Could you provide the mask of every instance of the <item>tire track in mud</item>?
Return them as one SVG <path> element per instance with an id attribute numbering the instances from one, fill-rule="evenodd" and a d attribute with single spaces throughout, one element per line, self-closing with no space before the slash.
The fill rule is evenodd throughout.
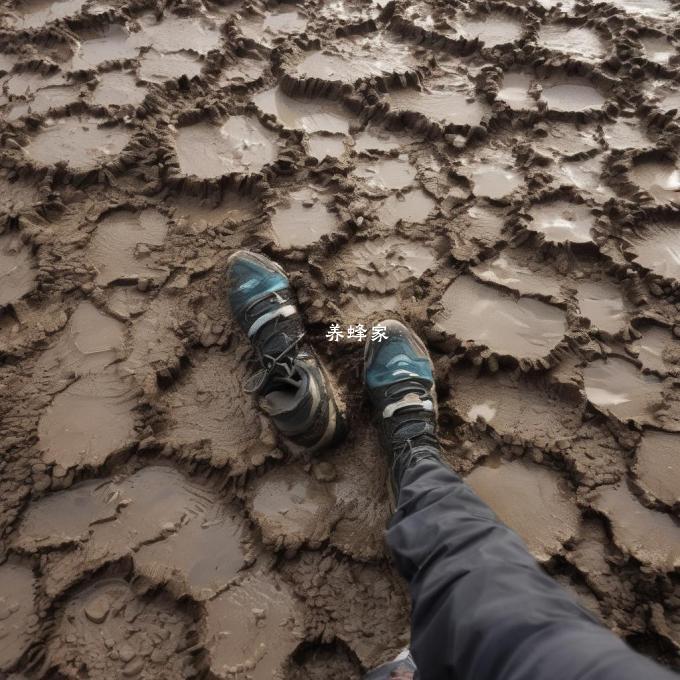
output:
<path id="1" fill-rule="evenodd" d="M 65 0 L 8 5 L 0 11 L 0 521 L 0 615 L 4 625 L 0 669 L 38 678 L 47 674 L 140 677 L 354 677 L 408 643 L 407 596 L 385 553 L 381 534 L 387 520 L 386 473 L 360 388 L 361 348 L 351 340 L 325 345 L 324 332 L 332 321 L 369 324 L 393 312 L 421 331 L 434 355 L 441 404 L 440 423 L 449 461 L 524 538 L 541 563 L 616 632 L 665 663 L 677 665 L 680 634 L 677 443 L 680 438 L 677 235 L 680 223 L 680 26 L 673 0 L 484 2 L 309 0 L 301 3 L 123 0 Z M 346 393 L 353 425 L 347 443 L 315 460 L 289 460 L 254 403 L 243 394 L 249 351 L 226 313 L 223 273 L 228 254 L 238 247 L 262 249 L 290 271 L 313 341 Z"/>

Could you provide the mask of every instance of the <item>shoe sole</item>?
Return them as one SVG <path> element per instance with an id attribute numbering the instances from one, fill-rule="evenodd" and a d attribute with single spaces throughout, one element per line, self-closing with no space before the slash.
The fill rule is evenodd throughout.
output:
<path id="1" fill-rule="evenodd" d="M 337 386 L 326 370 L 314 349 L 310 347 L 311 352 L 322 373 L 329 402 L 329 420 L 326 430 L 319 441 L 312 447 L 306 447 L 298 445 L 280 434 L 280 438 L 289 452 L 296 455 L 317 453 L 338 443 L 346 433 L 346 404 L 340 399 Z M 241 249 L 231 254 L 227 260 L 227 269 L 233 260 L 240 256 L 245 255 L 259 262 L 264 266 L 273 268 L 288 279 L 288 275 L 282 267 L 275 262 L 258 253 Z M 296 303 L 296 314 L 300 316 Z"/>

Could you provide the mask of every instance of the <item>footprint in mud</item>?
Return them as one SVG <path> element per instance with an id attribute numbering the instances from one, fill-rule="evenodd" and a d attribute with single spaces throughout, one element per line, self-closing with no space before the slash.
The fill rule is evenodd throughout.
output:
<path id="1" fill-rule="evenodd" d="M 652 142 L 648 135 L 647 130 L 643 128 L 641 122 L 635 118 L 619 118 L 613 123 L 602 126 L 603 138 L 609 149 L 620 150 L 645 148 L 651 146 Z"/>
<path id="2" fill-rule="evenodd" d="M 643 160 L 635 163 L 628 173 L 631 182 L 645 192 L 656 202 L 660 204 L 672 203 L 680 206 L 680 169 L 674 161 L 668 161 Z"/>
<path id="3" fill-rule="evenodd" d="M 504 75 L 498 91 L 496 95 L 497 99 L 504 102 L 513 110 L 518 110 L 535 109 L 537 105 L 537 99 L 531 95 L 529 91 L 534 80 L 532 76 L 523 72 L 509 72 Z"/>
<path id="4" fill-rule="evenodd" d="M 105 62 L 126 60 L 136 58 L 139 50 L 132 37 L 131 33 L 121 26 L 115 24 L 109 26 L 102 30 L 81 35 L 75 52 L 68 66 L 68 70 L 76 71 L 93 69 Z"/>
<path id="5" fill-rule="evenodd" d="M 256 202 L 235 192 L 224 191 L 204 198 L 200 196 L 180 195 L 166 201 L 166 206 L 173 210 L 172 215 L 179 233 L 189 233 L 200 234 L 209 229 L 214 229 L 231 223 L 242 225 L 257 216 L 257 206 Z"/>
<path id="6" fill-rule="evenodd" d="M 680 502 L 680 463 L 678 459 L 678 447 L 680 443 L 680 435 L 653 430 L 645 430 L 637 448 L 634 471 L 640 486 L 654 498 L 672 508 Z"/>
<path id="7" fill-rule="evenodd" d="M 155 262 L 155 250 L 163 246 L 168 230 L 167 218 L 155 209 L 146 209 L 136 213 L 125 210 L 118 210 L 108 213 L 98 222 L 84 255 L 85 263 L 93 266 L 97 272 L 96 281 L 100 286 L 104 286 L 136 283 L 141 279 L 161 281 L 167 276 L 167 270 Z"/>
<path id="8" fill-rule="evenodd" d="M 75 87 L 63 85 L 56 85 L 39 88 L 34 94 L 28 95 L 28 99 L 16 99 L 12 101 L 6 113 L 7 120 L 13 121 L 30 114 L 37 115 L 42 115 L 48 113 L 48 111 L 61 108 L 79 101 L 79 89 Z"/>
<path id="9" fill-rule="evenodd" d="M 662 380 L 657 375 L 641 373 L 632 361 L 616 357 L 610 357 L 606 360 L 597 360 L 590 363 L 583 369 L 584 388 L 587 399 L 599 410 L 610 414 L 624 422 L 632 421 L 641 425 L 645 424 L 673 430 L 680 430 L 677 400 L 669 401 L 667 389 Z"/>
<path id="10" fill-rule="evenodd" d="M 394 227 L 400 222 L 423 224 L 437 207 L 437 203 L 425 192 L 421 189 L 416 188 L 390 195 L 380 205 L 377 210 L 377 217 L 380 224 L 389 227 Z"/>
<path id="11" fill-rule="evenodd" d="M 184 76 L 190 79 L 200 74 L 203 64 L 190 52 L 161 53 L 151 49 L 144 53 L 140 61 L 139 76 L 141 80 L 150 83 L 161 83 Z"/>
<path id="12" fill-rule="evenodd" d="M 97 3 L 93 3 L 89 0 L 32 0 L 22 4 L 19 14 L 16 16 L 14 24 L 17 29 L 39 29 L 50 23 L 77 15 L 86 8 Z"/>
<path id="13" fill-rule="evenodd" d="M 36 269 L 30 246 L 23 243 L 17 234 L 6 233 L 0 236 L 0 308 L 17 301 L 34 289 L 36 277 Z"/>
<path id="14" fill-rule="evenodd" d="M 565 53 L 577 59 L 588 61 L 600 61 L 606 57 L 608 50 L 608 46 L 597 31 L 588 27 L 573 26 L 561 23 L 542 25 L 538 31 L 537 40 L 539 46 L 555 52 Z"/>
<path id="15" fill-rule="evenodd" d="M 375 127 L 370 127 L 353 134 L 353 148 L 356 153 L 373 152 L 386 152 L 397 151 L 409 141 L 402 135 Z"/>
<path id="16" fill-rule="evenodd" d="M 195 659 L 191 650 L 197 639 L 196 616 L 178 607 L 175 601 L 163 592 L 137 595 L 126 579 L 103 577 L 73 592 L 57 616 L 57 623 L 45 650 L 48 663 L 66 677 L 75 678 L 85 674 L 90 677 L 128 677 L 151 678 L 161 673 L 164 678 L 181 680 L 194 670 Z"/>
<path id="17" fill-rule="evenodd" d="M 520 38 L 523 31 L 521 23 L 510 14 L 492 11 L 475 15 L 462 15 L 454 21 L 454 25 L 457 30 L 457 34 L 469 40 L 479 40 L 484 46 L 489 48 L 514 42 Z M 452 37 L 457 37 L 456 33 L 452 33 Z"/>
<path id="18" fill-rule="evenodd" d="M 281 5 L 279 10 L 271 9 L 265 14 L 261 14 L 255 11 L 244 11 L 236 23 L 243 36 L 266 47 L 270 47 L 293 34 L 304 32 L 307 25 L 307 19 L 304 14 L 296 9 L 287 9 L 287 5 Z"/>
<path id="19" fill-rule="evenodd" d="M 329 236 L 340 231 L 341 223 L 337 214 L 332 211 L 330 196 L 322 190 L 311 186 L 288 193 L 284 204 L 277 207 L 271 219 L 272 228 L 278 246 L 283 249 L 305 248 L 317 242 L 324 236 Z"/>
<path id="20" fill-rule="evenodd" d="M 648 60 L 658 64 L 668 66 L 671 60 L 677 60 L 680 53 L 676 47 L 672 44 L 668 38 L 659 36 L 645 36 L 640 39 L 643 53 Z"/>
<path id="21" fill-rule="evenodd" d="M 175 144 L 179 163 L 180 172 L 185 175 L 193 175 L 202 179 L 215 179 L 233 173 L 255 173 L 274 161 L 278 152 L 276 134 L 263 126 L 256 118 L 240 115 L 232 116 L 220 126 L 205 122 L 178 128 Z"/>
<path id="22" fill-rule="evenodd" d="M 64 491 L 53 492 L 32 503 L 22 517 L 14 543 L 17 549 L 29 553 L 50 551 L 68 545 L 70 549 L 55 552 L 45 586 L 53 594 L 62 593 L 87 571 L 131 555 L 137 570 L 155 583 L 166 583 L 179 595 L 187 593 L 197 600 L 210 598 L 230 584 L 249 560 L 246 530 L 238 516 L 214 489 L 191 479 L 168 465 L 152 464 L 124 478 L 95 479 L 78 483 Z"/>
<path id="23" fill-rule="evenodd" d="M 420 90 L 410 88 L 398 89 L 389 92 L 386 96 L 392 110 L 401 112 L 406 118 L 410 112 L 418 114 L 435 123 L 446 125 L 466 126 L 479 125 L 489 110 L 488 106 L 475 98 L 474 87 L 467 76 L 459 76 L 453 73 L 441 78 L 427 81 L 427 86 Z"/>
<path id="24" fill-rule="evenodd" d="M 243 674 L 253 680 L 269 680 L 280 675 L 293 653 L 304 637 L 301 625 L 302 614 L 296 601 L 289 589 L 272 574 L 256 573 L 247 576 L 238 584 L 206 603 L 207 650 L 210 660 L 210 667 L 215 676 L 227 680 Z"/>
<path id="25" fill-rule="evenodd" d="M 670 329 L 655 325 L 651 325 L 637 329 L 641 334 L 639 339 L 632 343 L 630 347 L 631 353 L 641 362 L 643 369 L 652 371 L 662 376 L 677 372 L 680 367 L 680 343 Z"/>
<path id="26" fill-rule="evenodd" d="M 137 79 L 135 74 L 118 71 L 111 71 L 99 75 L 98 81 L 95 89 L 91 96 L 91 100 L 94 105 L 111 107 L 137 107 L 142 103 L 148 93 L 145 88 L 137 84 Z"/>
<path id="27" fill-rule="evenodd" d="M 267 421 L 258 413 L 254 400 L 245 395 L 244 386 L 248 372 L 243 349 L 233 350 L 227 354 L 215 351 L 196 357 L 193 365 L 164 393 L 162 400 L 168 411 L 168 424 L 163 436 L 169 442 L 180 445 L 196 445 L 200 443 L 207 444 L 211 466 L 221 468 L 228 466 L 230 473 L 236 475 L 264 462 L 266 456 L 275 450 L 273 433 Z"/>
<path id="28" fill-rule="evenodd" d="M 604 96 L 587 80 L 574 77 L 563 77 L 546 80 L 540 83 L 542 89 L 541 98 L 546 103 L 548 110 L 564 112 L 581 112 L 601 109 L 606 101 Z"/>
<path id="29" fill-rule="evenodd" d="M 465 479 L 477 494 L 488 504 L 501 520 L 522 537 L 534 557 L 540 562 L 546 562 L 563 551 L 564 544 L 574 538 L 578 531 L 580 516 L 574 493 L 565 479 L 551 469 L 522 460 L 509 462 L 487 459 L 484 463 L 476 467 Z"/>
<path id="30" fill-rule="evenodd" d="M 486 348 L 499 355 L 531 360 L 545 359 L 564 338 L 567 332 L 566 314 L 558 308 L 530 297 L 515 297 L 492 286 L 477 282 L 473 277 L 463 275 L 457 278 L 446 290 L 441 299 L 442 310 L 438 312 L 433 319 L 437 327 L 463 344 Z"/>
<path id="31" fill-rule="evenodd" d="M 317 78 L 321 80 L 354 83 L 359 80 L 373 77 L 388 76 L 394 73 L 404 74 L 418 67 L 419 63 L 408 45 L 398 42 L 384 33 L 373 33 L 366 36 L 347 37 L 336 40 L 324 50 L 316 50 L 306 53 L 293 72 L 294 77 L 301 79 Z"/>
<path id="32" fill-rule="evenodd" d="M 521 186 L 522 182 L 521 175 L 514 169 L 514 159 L 510 153 L 502 151 L 490 151 L 486 152 L 476 153 L 473 160 L 464 159 L 460 172 L 468 178 L 472 186 L 474 196 L 498 200 L 508 196 Z"/>
<path id="33" fill-rule="evenodd" d="M 649 509 L 642 505 L 629 489 L 624 481 L 614 486 L 601 486 L 591 495 L 590 502 L 595 509 L 607 517 L 611 526 L 614 543 L 623 551 L 642 563 L 662 572 L 672 572 L 680 566 L 680 529 L 671 516 Z"/>
<path id="34" fill-rule="evenodd" d="M 141 30 L 132 34 L 130 38 L 130 43 L 139 48 L 151 48 L 160 53 L 173 53 L 187 50 L 199 54 L 205 54 L 220 47 L 221 35 L 217 25 L 212 21 L 202 16 L 182 17 L 170 13 L 166 13 L 159 19 L 150 14 L 144 15 L 139 19 Z"/>
<path id="35" fill-rule="evenodd" d="M 576 283 L 576 296 L 581 315 L 585 317 L 590 321 L 591 329 L 601 332 L 609 336 L 614 336 L 626 327 L 628 315 L 628 308 L 623 298 L 621 289 L 614 284 L 606 281 L 589 281 L 583 280 Z"/>
<path id="36" fill-rule="evenodd" d="M 403 284 L 421 277 L 424 272 L 436 263 L 437 254 L 431 243 L 407 240 L 400 236 L 389 236 L 370 240 L 354 241 L 343 248 L 332 260 L 330 269 L 337 279 L 353 289 L 381 295 L 396 292 Z"/>
<path id="37" fill-rule="evenodd" d="M 253 83 L 263 77 L 268 63 L 258 58 L 249 56 L 245 56 L 236 62 L 230 64 L 224 68 L 220 74 L 218 82 L 218 87 L 227 87 Z"/>
<path id="38" fill-rule="evenodd" d="M 59 118 L 43 125 L 25 148 L 26 155 L 40 165 L 52 165 L 65 161 L 72 170 L 81 171 L 92 170 L 115 159 L 130 141 L 130 133 L 120 126 L 102 126 L 103 121 L 89 116 L 70 116 Z"/>
<path id="39" fill-rule="evenodd" d="M 372 160 L 360 160 L 351 176 L 358 180 L 358 189 L 363 192 L 378 193 L 384 193 L 390 190 L 403 189 L 413 184 L 416 180 L 416 168 L 411 165 L 406 154 L 395 158 Z"/>
<path id="40" fill-rule="evenodd" d="M 585 243 L 592 242 L 592 235 L 591 231 L 595 224 L 595 218 L 588 206 L 584 204 L 578 204 L 560 200 L 551 202 L 533 204 L 527 213 L 531 220 L 527 224 L 527 228 L 541 234 L 549 243 Z"/>
<path id="41" fill-rule="evenodd" d="M 11 558 L 0 566 L 0 621 L 2 625 L 2 632 L 0 636 L 0 672 L 9 671 L 18 661 L 30 645 L 37 631 L 38 619 L 35 612 L 34 601 L 37 583 L 32 571 L 29 567 Z"/>
<path id="42" fill-rule="evenodd" d="M 455 258 L 462 261 L 466 261 L 478 258 L 482 252 L 494 247 L 503 240 L 504 214 L 493 207 L 473 205 L 467 210 L 459 224 L 453 222 L 453 243 L 452 252 Z"/>
<path id="43" fill-rule="evenodd" d="M 656 275 L 665 279 L 680 280 L 680 233 L 677 222 L 651 222 L 647 229 L 635 234 L 626 236 L 627 245 L 626 249 L 632 256 L 633 262 Z"/>
<path id="44" fill-rule="evenodd" d="M 501 252 L 498 256 L 475 265 L 470 268 L 471 273 L 481 281 L 505 287 L 522 295 L 532 295 L 561 301 L 564 297 L 559 281 L 551 271 L 542 272 L 535 265 L 531 256 L 521 257 L 519 253 L 511 248 Z"/>
<path id="45" fill-rule="evenodd" d="M 598 156 L 581 161 L 571 161 L 555 160 L 549 171 L 553 175 L 556 187 L 568 186 L 576 188 L 583 197 L 591 197 L 595 202 L 603 203 L 616 197 L 616 193 L 604 183 L 603 176 L 607 162 L 604 156 Z"/>
<path id="46" fill-rule="evenodd" d="M 349 133 L 349 129 L 352 118 L 339 103 L 320 99 L 295 98 L 287 95 L 278 86 L 256 94 L 252 100 L 262 113 L 273 116 L 286 128 L 302 130 L 308 133 L 325 132 L 345 135 Z"/>

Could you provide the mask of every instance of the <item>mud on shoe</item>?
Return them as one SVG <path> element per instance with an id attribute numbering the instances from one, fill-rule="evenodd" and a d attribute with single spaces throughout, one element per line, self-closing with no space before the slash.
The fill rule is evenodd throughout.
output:
<path id="1" fill-rule="evenodd" d="M 379 341 L 368 338 L 365 346 L 364 363 L 364 382 L 374 409 L 382 444 L 388 455 L 390 466 L 390 482 L 393 506 L 397 498 L 402 477 L 406 469 L 423 459 L 440 459 L 440 449 L 436 431 L 437 407 L 432 364 L 428 351 L 418 336 L 401 322 L 394 320 L 385 320 L 380 323 L 386 328 L 386 338 Z"/>
<path id="2" fill-rule="evenodd" d="M 232 312 L 255 349 L 260 369 L 246 383 L 246 390 L 259 395 L 261 408 L 268 414 L 290 452 L 315 452 L 337 443 L 345 433 L 344 409 L 336 396 L 331 381 L 311 347 L 303 342 L 304 330 L 286 274 L 279 265 L 260 254 L 241 250 L 229 256 L 227 272 L 228 297 Z"/>

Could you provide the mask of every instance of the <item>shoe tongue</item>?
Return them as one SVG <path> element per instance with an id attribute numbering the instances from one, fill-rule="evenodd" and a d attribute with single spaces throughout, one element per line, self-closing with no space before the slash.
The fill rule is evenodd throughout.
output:
<path id="1" fill-rule="evenodd" d="M 394 435 L 401 440 L 405 440 L 414 438 L 424 434 L 433 434 L 434 429 L 432 424 L 428 418 L 424 418 L 422 409 L 419 409 L 419 413 L 417 418 L 412 417 L 413 414 L 403 414 L 405 419 L 394 428 Z"/>

